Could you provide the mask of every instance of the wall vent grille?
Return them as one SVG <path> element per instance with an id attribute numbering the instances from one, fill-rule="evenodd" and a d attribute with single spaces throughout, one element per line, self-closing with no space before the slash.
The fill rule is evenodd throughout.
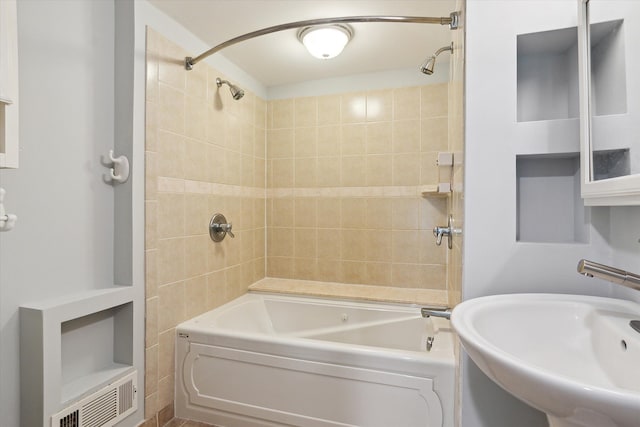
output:
<path id="1" fill-rule="evenodd" d="M 52 416 L 51 427 L 112 427 L 124 418 L 137 410 L 136 388 L 137 384 L 137 372 L 133 371 L 129 374 L 79 401 L 75 402 L 58 413 Z"/>

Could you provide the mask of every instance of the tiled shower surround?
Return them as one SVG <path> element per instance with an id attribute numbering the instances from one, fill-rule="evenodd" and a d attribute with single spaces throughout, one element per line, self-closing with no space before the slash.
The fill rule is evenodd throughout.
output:
<path id="1" fill-rule="evenodd" d="M 446 224 L 446 199 L 423 198 L 420 193 L 421 184 L 438 183 L 437 151 L 447 151 L 447 88 L 446 84 L 273 101 L 268 102 L 267 129 L 267 276 L 407 288 L 446 289 L 446 246 L 435 247 L 432 230 L 435 225 Z"/>
<path id="2" fill-rule="evenodd" d="M 175 326 L 180 322 L 218 306 L 246 292 L 249 285 L 265 276 L 370 285 L 370 295 L 389 295 L 390 290 L 402 290 L 404 295 L 427 290 L 447 291 L 447 245 L 435 246 L 432 227 L 445 224 L 450 202 L 447 198 L 422 198 L 420 187 L 449 177 L 436 166 L 437 151 L 448 151 L 452 122 L 449 113 L 450 86 L 446 84 L 269 101 L 263 100 L 247 90 L 241 101 L 233 101 L 226 87 L 216 88 L 215 77 L 227 78 L 203 62 L 187 73 L 181 61 L 188 53 L 153 30 L 147 32 L 146 199 L 146 347 L 145 426 L 161 426 L 173 417 L 174 357 Z M 236 238 L 214 244 L 208 237 L 208 221 L 215 212 L 223 213 L 232 224 Z"/>

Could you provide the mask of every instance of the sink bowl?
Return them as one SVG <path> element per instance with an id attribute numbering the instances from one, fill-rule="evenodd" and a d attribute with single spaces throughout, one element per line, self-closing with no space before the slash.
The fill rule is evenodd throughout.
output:
<path id="1" fill-rule="evenodd" d="M 640 305 L 629 301 L 589 296 L 546 294 L 514 294 L 484 297 L 468 300 L 456 306 L 452 313 L 451 322 L 469 356 L 488 377 L 517 398 L 546 413 L 552 427 L 640 427 L 640 334 L 629 325 L 631 320 L 640 319 Z"/>

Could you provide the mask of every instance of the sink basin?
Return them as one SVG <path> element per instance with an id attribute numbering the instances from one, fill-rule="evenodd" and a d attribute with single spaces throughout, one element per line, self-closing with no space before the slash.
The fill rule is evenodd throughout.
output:
<path id="1" fill-rule="evenodd" d="M 552 427 L 640 427 L 640 334 L 630 327 L 629 322 L 640 318 L 640 305 L 629 301 L 589 296 L 546 294 L 514 294 L 484 297 L 468 300 L 456 306 L 452 313 L 451 322 L 469 356 L 487 376 L 517 398 L 546 413 Z"/>

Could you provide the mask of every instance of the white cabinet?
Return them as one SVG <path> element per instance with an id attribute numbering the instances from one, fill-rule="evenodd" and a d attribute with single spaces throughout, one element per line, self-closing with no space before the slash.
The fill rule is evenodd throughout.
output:
<path id="1" fill-rule="evenodd" d="M 582 175 L 581 192 L 586 205 L 640 205 L 640 141 L 637 136 L 640 131 L 640 76 L 640 59 L 636 53 L 637 41 L 640 37 L 640 3 L 616 0 L 579 0 L 580 17 L 579 24 L 580 117 L 581 163 Z"/>

